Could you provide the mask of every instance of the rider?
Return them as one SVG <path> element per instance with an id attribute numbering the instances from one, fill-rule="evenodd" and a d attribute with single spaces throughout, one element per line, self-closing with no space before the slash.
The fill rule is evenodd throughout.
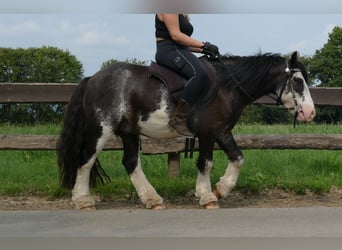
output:
<path id="1" fill-rule="evenodd" d="M 211 57 L 217 57 L 219 53 L 218 47 L 208 42 L 202 42 L 191 38 L 193 31 L 193 27 L 189 20 L 189 16 L 185 14 L 156 14 L 155 19 L 155 33 L 157 44 L 157 48 L 155 58 L 158 63 L 171 69 L 179 73 L 188 79 L 182 96 L 168 124 L 180 134 L 191 136 L 186 123 L 188 114 L 200 95 L 204 88 L 209 82 L 209 77 L 201 61 L 191 52 L 197 52 L 205 54 Z"/>

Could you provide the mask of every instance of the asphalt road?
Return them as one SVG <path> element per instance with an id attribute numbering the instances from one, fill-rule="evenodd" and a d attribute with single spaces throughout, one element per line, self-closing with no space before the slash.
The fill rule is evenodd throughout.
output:
<path id="1" fill-rule="evenodd" d="M 46 211 L 0 211 L 0 237 L 120 237 L 337 237 L 342 238 L 342 207 L 333 208 L 321 207 L 312 207 L 310 208 L 252 208 L 211 210 L 195 209 L 172 209 L 160 211 L 140 210 L 109 210 L 87 211 L 68 210 Z"/>

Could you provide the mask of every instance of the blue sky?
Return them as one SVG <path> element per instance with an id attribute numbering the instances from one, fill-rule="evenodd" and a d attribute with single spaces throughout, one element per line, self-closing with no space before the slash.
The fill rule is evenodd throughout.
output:
<path id="1" fill-rule="evenodd" d="M 80 1 L 74 0 L 72 5 L 65 5 L 71 1 L 60 0 L 56 5 L 56 1 L 30 0 L 3 0 L 0 4 L 0 47 L 22 48 L 46 46 L 54 46 L 69 51 L 79 59 L 84 67 L 85 75 L 91 75 L 97 72 L 104 61 L 111 59 L 125 60 L 135 58 L 140 60 L 149 61 L 153 60 L 155 51 L 154 30 L 154 14 L 146 14 L 157 12 L 158 8 L 152 5 L 138 9 L 131 8 L 132 14 L 123 14 L 119 12 L 129 12 L 129 6 L 125 11 L 119 10 L 112 4 L 117 1 L 98 0 L 99 5 L 94 5 L 94 1 L 81 5 L 77 5 Z M 297 50 L 303 55 L 312 55 L 327 42 L 328 36 L 334 26 L 342 26 L 342 8 L 342 1 L 327 0 L 323 2 L 302 0 L 298 1 L 287 0 L 285 6 L 281 0 L 276 6 L 272 1 L 261 0 L 257 1 L 247 0 L 238 2 L 231 0 L 226 0 L 224 5 L 226 9 L 209 10 L 210 14 L 191 14 L 191 21 L 195 27 L 194 38 L 215 43 L 220 49 L 221 53 L 229 53 L 239 55 L 251 55 L 259 51 L 286 54 Z M 201 7 L 193 10 L 189 9 L 189 13 L 200 13 L 206 5 Z M 311 3 L 309 8 L 305 8 L 305 3 Z M 130 0 L 125 3 L 131 3 L 137 0 Z M 244 6 L 240 3 L 249 3 Z M 259 5 L 252 6 L 253 2 Z M 78 7 L 83 11 L 77 11 Z M 55 3 L 49 5 L 45 3 Z M 333 4 L 337 4 L 335 9 Z"/>

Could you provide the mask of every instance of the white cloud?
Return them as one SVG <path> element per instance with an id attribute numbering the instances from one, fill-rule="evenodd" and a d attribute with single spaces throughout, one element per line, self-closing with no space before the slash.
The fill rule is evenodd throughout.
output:
<path id="1" fill-rule="evenodd" d="M 331 33 L 334 27 L 338 25 L 335 24 L 327 24 L 325 27 L 325 28 L 323 32 L 324 35 L 328 37 L 329 33 Z"/>
<path id="2" fill-rule="evenodd" d="M 69 22 L 71 21 L 66 20 L 63 20 L 59 21 L 57 25 L 58 27 L 57 32 L 66 33 L 72 32 L 73 30 L 73 25 Z"/>
<path id="3" fill-rule="evenodd" d="M 63 37 L 64 43 L 77 47 L 102 46 L 108 47 L 109 46 L 127 46 L 131 43 L 131 39 L 129 39 L 129 34 L 124 34 L 121 32 L 117 32 L 118 30 L 110 26 L 109 23 L 99 21 L 89 22 L 90 21 L 82 22 L 77 22 L 71 21 L 67 19 L 63 19 L 58 22 L 55 29 L 50 30 L 50 34 L 57 38 L 59 37 Z M 113 34 L 115 30 L 117 33 Z"/>
<path id="4" fill-rule="evenodd" d="M 154 30 L 154 14 L 133 15 L 125 15 L 109 13 L 94 13 L 90 15 L 79 12 L 74 14 L 60 14 L 18 15 L 4 14 L 0 15 L 0 46 L 16 48 L 38 47 L 43 45 L 52 46 L 68 50 L 79 58 L 85 67 L 86 74 L 94 73 L 104 61 L 113 58 L 120 60 L 135 58 L 143 60 L 149 60 L 154 58 L 155 49 Z M 195 27 L 194 39 L 208 40 L 218 45 L 221 52 L 242 55 L 254 54 L 259 48 L 264 52 L 272 52 L 287 53 L 297 50 L 303 55 L 312 55 L 327 42 L 328 34 L 331 33 L 333 26 L 342 26 L 342 15 L 192 15 L 192 21 Z"/>
<path id="5" fill-rule="evenodd" d="M 300 41 L 296 42 L 298 43 L 291 44 L 288 46 L 288 50 L 293 51 L 300 51 L 307 50 L 310 46 L 309 42 L 307 41 L 309 40 L 302 40 Z"/>
<path id="6" fill-rule="evenodd" d="M 31 20 L 26 20 L 16 23 L 6 23 L 5 21 L 1 22 L 0 23 L 0 33 L 3 35 L 10 35 L 39 33 L 41 31 L 41 27 L 38 23 Z"/>
<path id="7" fill-rule="evenodd" d="M 117 36 L 115 36 L 112 34 L 106 32 L 96 31 L 86 31 L 81 33 L 72 39 L 73 42 L 78 45 L 85 46 L 109 45 L 114 46 L 119 46 L 124 45 L 129 43 L 129 39 L 125 36 L 121 35 Z"/>
<path id="8" fill-rule="evenodd" d="M 302 52 L 303 55 L 312 55 L 314 54 L 316 50 L 321 49 L 328 40 L 329 35 L 332 31 L 335 26 L 337 26 L 337 25 L 330 23 L 331 24 L 327 24 L 323 27 L 322 28 L 321 32 L 312 33 L 310 36 L 305 39 L 289 45 L 288 48 L 289 49 L 294 51 L 295 50 Z"/>

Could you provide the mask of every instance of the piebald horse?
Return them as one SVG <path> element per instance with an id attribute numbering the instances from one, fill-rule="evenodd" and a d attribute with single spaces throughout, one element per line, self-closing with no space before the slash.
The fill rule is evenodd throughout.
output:
<path id="1" fill-rule="evenodd" d="M 97 159 L 98 154 L 113 134 L 121 138 L 124 152 L 122 162 L 131 180 L 142 203 L 149 209 L 164 209 L 163 199 L 157 192 L 144 175 L 139 155 L 139 137 L 142 135 L 153 138 L 170 138 L 179 136 L 168 124 L 171 115 L 176 107 L 167 88 L 159 78 L 149 76 L 149 66 L 115 63 L 101 70 L 91 77 L 82 79 L 72 96 L 65 113 L 64 125 L 57 144 L 58 160 L 61 186 L 72 189 L 72 199 L 78 209 L 95 209 L 95 201 L 90 193 L 89 186 L 103 181 L 106 176 Z M 302 122 L 311 122 L 315 115 L 315 108 L 307 85 L 308 75 L 306 68 L 298 59 L 297 52 L 294 52 L 289 60 L 277 54 L 261 54 L 245 57 L 224 55 L 210 62 L 215 69 L 218 88 L 216 95 L 208 102 L 195 105 L 188 118 L 188 125 L 193 134 L 198 138 L 199 148 L 197 167 L 198 171 L 195 194 L 199 199 L 200 206 L 210 209 L 219 207 L 218 199 L 227 196 L 236 184 L 243 162 L 243 155 L 235 141 L 231 131 L 246 106 L 264 95 L 270 95 L 295 115 L 296 120 Z M 210 179 L 210 173 L 213 166 L 213 149 L 216 142 L 227 155 L 229 162 L 225 172 L 213 188 Z"/>

